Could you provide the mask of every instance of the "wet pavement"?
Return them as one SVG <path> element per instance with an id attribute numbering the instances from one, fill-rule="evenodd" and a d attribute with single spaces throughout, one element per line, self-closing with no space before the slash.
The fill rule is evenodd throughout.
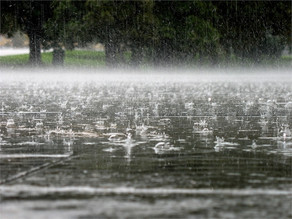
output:
<path id="1" fill-rule="evenodd" d="M 231 77 L 224 75 L 217 81 L 203 80 L 209 77 L 183 76 L 190 81 L 180 80 L 148 79 L 144 81 L 139 79 L 129 80 L 134 75 L 125 75 L 118 78 L 105 76 L 93 77 L 86 75 L 84 80 L 66 80 L 49 76 L 44 78 L 24 76 L 27 80 L 7 77 L 0 81 L 0 120 L 1 124 L 0 147 L 0 218 L 166 218 L 292 218 L 291 186 L 292 142 L 291 130 L 292 122 L 292 80 L 276 81 L 270 78 L 263 81 L 251 81 L 230 80 Z"/>

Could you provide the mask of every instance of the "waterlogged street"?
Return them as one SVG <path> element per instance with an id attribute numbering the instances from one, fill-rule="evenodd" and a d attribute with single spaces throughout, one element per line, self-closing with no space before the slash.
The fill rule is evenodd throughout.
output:
<path id="1" fill-rule="evenodd" d="M 9 71 L 1 74 L 0 85 L 0 215 L 1 219 L 12 218 L 207 218 L 292 218 L 291 184 L 292 176 L 292 138 L 291 134 L 292 120 L 292 83 L 289 73 L 283 74 L 273 72 L 248 75 L 237 72 L 211 74 L 168 74 L 142 73 L 138 74 L 108 73 L 61 74 L 48 72 L 39 72 L 15 74 Z"/>

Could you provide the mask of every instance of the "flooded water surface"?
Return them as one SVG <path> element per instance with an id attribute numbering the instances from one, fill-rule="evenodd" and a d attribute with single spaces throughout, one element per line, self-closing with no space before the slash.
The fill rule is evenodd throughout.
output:
<path id="1" fill-rule="evenodd" d="M 215 75 L 201 74 L 186 75 L 148 74 L 138 75 L 132 74 L 92 74 L 59 76 L 59 74 L 47 75 L 26 74 L 18 75 L 5 74 L 0 81 L 0 171 L 0 202 L 1 218 L 167 218 L 292 218 L 291 184 L 292 138 L 291 134 L 292 118 L 292 82 L 288 75 L 276 75 L 272 73 L 268 75 L 220 74 Z"/>

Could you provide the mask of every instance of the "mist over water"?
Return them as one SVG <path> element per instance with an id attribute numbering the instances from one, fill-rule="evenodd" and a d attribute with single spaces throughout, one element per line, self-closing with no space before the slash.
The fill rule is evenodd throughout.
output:
<path id="1" fill-rule="evenodd" d="M 138 217 L 143 218 L 183 217 L 238 218 L 291 218 L 291 186 L 292 138 L 291 134 L 292 118 L 292 73 L 290 69 L 246 68 L 206 69 L 147 69 L 143 70 L 129 69 L 116 70 L 108 69 L 88 69 L 50 68 L 16 69 L 2 68 L 0 74 L 0 178 L 1 218 L 18 217 L 25 215 L 31 218 L 44 217 L 44 213 L 50 217 L 63 218 L 97 217 L 114 218 Z"/>
<path id="2" fill-rule="evenodd" d="M 162 82 L 216 82 L 220 81 L 233 82 L 276 82 L 291 81 L 291 70 L 288 68 L 268 68 L 270 67 L 263 68 L 259 67 L 255 68 L 244 68 L 240 67 L 228 68 L 208 68 L 204 67 L 195 69 L 187 68 L 150 68 L 144 69 L 126 68 L 114 69 L 100 68 L 94 69 L 78 68 L 64 68 L 60 67 L 54 68 L 55 67 L 47 68 L 30 68 L 24 67 L 24 69 L 16 68 L 17 69 L 5 68 L 1 68 L 1 76 L 0 81 L 35 81 L 39 82 L 44 81 L 59 81 L 71 83 L 72 82 L 84 82 L 88 81 L 97 82 L 145 82 L 149 83 Z"/>

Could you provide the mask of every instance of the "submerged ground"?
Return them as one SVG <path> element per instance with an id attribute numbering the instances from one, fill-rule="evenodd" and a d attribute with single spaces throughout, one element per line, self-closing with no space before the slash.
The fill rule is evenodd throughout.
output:
<path id="1" fill-rule="evenodd" d="M 13 70 L 5 69 L 1 72 L 0 87 L 0 132 L 0 199 L 0 218 L 166 218 L 292 218 L 291 179 L 292 143 L 291 139 L 292 113 L 292 87 L 291 72 L 274 70 L 254 72 L 243 70 L 183 72 L 174 71 L 146 72 L 125 71 L 113 72 L 89 72 L 64 70 L 32 70 L 20 73 Z"/>

